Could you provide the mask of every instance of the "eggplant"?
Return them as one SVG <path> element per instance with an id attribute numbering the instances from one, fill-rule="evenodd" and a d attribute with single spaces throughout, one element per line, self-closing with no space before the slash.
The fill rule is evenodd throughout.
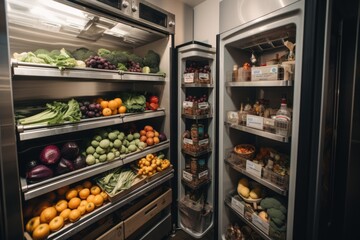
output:
<path id="1" fill-rule="evenodd" d="M 77 144 L 78 143 L 72 142 L 67 142 L 62 146 L 61 151 L 61 156 L 66 159 L 70 160 L 74 160 L 79 154 L 80 150 Z"/>
<path id="2" fill-rule="evenodd" d="M 160 142 L 166 141 L 167 139 L 166 135 L 164 134 L 166 133 L 161 133 L 160 132 L 159 137 Z"/>
<path id="3" fill-rule="evenodd" d="M 35 182 L 44 180 L 52 177 L 53 175 L 53 173 L 52 169 L 42 164 L 40 164 L 35 166 L 26 172 L 26 179 L 30 182 Z"/>
<path id="4" fill-rule="evenodd" d="M 56 174 L 59 175 L 75 170 L 74 165 L 72 161 L 64 158 L 61 158 L 56 168 Z"/>
<path id="5" fill-rule="evenodd" d="M 60 151 L 58 147 L 54 145 L 49 145 L 42 149 L 42 150 L 40 154 L 40 159 L 43 164 L 50 165 L 56 164 L 60 159 L 61 155 Z"/>
<path id="6" fill-rule="evenodd" d="M 82 168 L 86 167 L 87 166 L 86 161 L 86 160 L 85 156 L 84 156 L 80 154 L 73 162 L 74 167 L 76 170 Z"/>

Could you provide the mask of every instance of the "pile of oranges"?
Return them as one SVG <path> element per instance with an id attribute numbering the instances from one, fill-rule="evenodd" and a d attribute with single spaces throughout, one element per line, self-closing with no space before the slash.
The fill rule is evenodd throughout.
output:
<path id="1" fill-rule="evenodd" d="M 108 198 L 107 194 L 101 190 L 99 186 L 93 184 L 89 181 L 84 181 L 84 182 L 73 187 L 66 186 L 61 188 L 54 192 L 47 194 L 47 196 L 32 209 L 32 218 L 26 223 L 26 231 L 32 235 L 33 239 L 45 239 L 51 232 L 55 232 L 59 230 L 68 222 L 76 222 L 84 215 L 91 212 L 96 208 L 102 206 L 103 204 Z"/>
<path id="2" fill-rule="evenodd" d="M 144 142 L 148 145 L 146 146 L 151 146 L 159 143 L 160 141 L 159 136 L 159 132 L 156 131 L 152 126 L 148 125 L 146 125 L 143 130 L 140 131 L 140 141 Z"/>
<path id="3" fill-rule="evenodd" d="M 121 98 L 115 98 L 111 100 L 105 100 L 101 98 L 99 98 L 95 101 L 100 104 L 102 109 L 102 115 L 105 116 L 109 116 L 114 115 L 120 113 L 126 113 L 126 106 L 123 105 Z"/>

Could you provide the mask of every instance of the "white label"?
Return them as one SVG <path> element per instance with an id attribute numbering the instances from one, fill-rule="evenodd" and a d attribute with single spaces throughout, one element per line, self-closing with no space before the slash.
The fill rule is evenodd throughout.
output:
<path id="1" fill-rule="evenodd" d="M 237 211 L 239 214 L 243 216 L 244 214 L 244 204 L 240 201 L 235 198 L 236 197 L 232 197 L 231 201 L 231 205 L 233 209 Z"/>
<path id="2" fill-rule="evenodd" d="M 193 179 L 193 175 L 190 173 L 184 170 L 183 171 L 183 178 L 186 180 L 191 182 Z"/>
<path id="3" fill-rule="evenodd" d="M 185 74 L 184 75 L 184 82 L 187 83 L 193 83 L 194 81 L 194 73 L 187 73 Z"/>
<path id="4" fill-rule="evenodd" d="M 209 139 L 207 137 L 206 139 L 200 140 L 198 143 L 199 146 L 208 144 L 209 143 Z"/>
<path id="5" fill-rule="evenodd" d="M 200 179 L 204 177 L 208 176 L 208 170 L 204 170 L 206 171 L 201 172 L 198 174 L 198 178 Z"/>
<path id="6" fill-rule="evenodd" d="M 189 144 L 193 145 L 193 143 L 192 139 L 184 138 L 183 141 L 184 144 Z"/>
<path id="7" fill-rule="evenodd" d="M 207 73 L 199 73 L 199 79 L 204 80 L 209 80 L 209 74 Z"/>
<path id="8" fill-rule="evenodd" d="M 198 108 L 201 109 L 205 109 L 209 108 L 209 103 L 207 102 L 200 102 L 202 103 L 198 103 Z"/>
<path id="9" fill-rule="evenodd" d="M 248 113 L 247 117 L 246 126 L 258 129 L 263 130 L 263 117 L 253 115 L 249 115 Z"/>
<path id="10" fill-rule="evenodd" d="M 259 164 L 257 164 L 249 160 L 247 160 L 246 165 L 246 171 L 251 174 L 259 178 L 261 178 L 261 176 L 262 166 Z"/>
<path id="11" fill-rule="evenodd" d="M 183 107 L 186 108 L 192 108 L 193 106 L 193 102 L 188 101 L 184 101 L 183 103 Z"/>
<path id="12" fill-rule="evenodd" d="M 254 212 L 252 215 L 252 223 L 256 226 L 262 231 L 268 235 L 269 233 L 269 223 L 265 221 L 256 214 Z"/>

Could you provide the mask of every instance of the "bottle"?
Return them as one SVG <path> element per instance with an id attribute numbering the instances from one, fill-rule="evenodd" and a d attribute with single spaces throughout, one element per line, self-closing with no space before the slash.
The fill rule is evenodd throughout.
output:
<path id="1" fill-rule="evenodd" d="M 246 125 L 246 115 L 247 115 L 245 111 L 244 112 L 244 108 L 243 103 L 241 103 L 240 110 L 238 116 L 239 114 L 238 120 L 240 125 Z"/>
<path id="2" fill-rule="evenodd" d="M 191 129 L 191 138 L 194 143 L 197 143 L 199 139 L 198 138 L 198 125 L 196 124 L 192 124 Z"/>
<path id="3" fill-rule="evenodd" d="M 277 112 L 275 118 L 275 128 L 276 134 L 286 137 L 290 136 L 291 130 L 291 116 L 290 111 L 287 107 L 287 103 L 285 98 L 282 98 L 280 108 Z"/>

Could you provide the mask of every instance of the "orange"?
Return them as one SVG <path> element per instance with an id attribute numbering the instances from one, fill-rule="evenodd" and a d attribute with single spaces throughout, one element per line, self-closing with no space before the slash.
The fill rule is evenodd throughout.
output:
<path id="1" fill-rule="evenodd" d="M 49 202 L 53 202 L 55 200 L 56 196 L 55 192 L 50 192 L 46 194 L 45 196 L 46 200 L 47 198 Z"/>
<path id="2" fill-rule="evenodd" d="M 82 183 L 82 184 L 84 188 L 86 188 L 90 189 L 92 185 L 93 184 L 89 181 L 87 180 Z"/>
<path id="3" fill-rule="evenodd" d="M 76 189 L 72 188 L 73 189 L 68 190 L 65 195 L 66 199 L 69 200 L 78 196 L 78 191 Z"/>
<path id="4" fill-rule="evenodd" d="M 95 196 L 93 202 L 94 203 L 96 207 L 100 207 L 103 203 L 104 200 L 103 197 L 99 194 Z"/>
<path id="5" fill-rule="evenodd" d="M 79 193 L 79 197 L 82 199 L 86 199 L 90 194 L 90 190 L 87 188 L 82 189 Z"/>
<path id="6" fill-rule="evenodd" d="M 148 125 L 147 124 L 144 128 L 144 130 L 148 132 L 149 131 L 153 131 L 154 130 L 152 126 Z"/>
<path id="7" fill-rule="evenodd" d="M 100 193 L 101 191 L 100 187 L 95 185 L 96 186 L 93 186 L 90 190 L 92 195 L 96 195 Z"/>
<path id="8" fill-rule="evenodd" d="M 154 136 L 157 137 L 159 136 L 159 132 L 158 132 L 154 130 Z"/>
<path id="9" fill-rule="evenodd" d="M 146 135 L 146 131 L 144 130 L 140 130 L 140 136 L 145 136 Z"/>
<path id="10" fill-rule="evenodd" d="M 119 113 L 126 113 L 126 109 L 127 110 L 125 106 L 120 106 L 118 110 Z"/>
<path id="11" fill-rule="evenodd" d="M 103 198 L 105 202 L 108 198 L 108 196 L 106 192 L 103 191 L 99 194 L 103 197 Z"/>
<path id="12" fill-rule="evenodd" d="M 96 103 L 100 104 L 103 100 L 104 102 L 104 99 L 100 97 L 96 99 Z"/>
<path id="13" fill-rule="evenodd" d="M 86 200 L 88 201 L 86 202 L 93 202 L 95 195 L 92 194 L 88 196 Z"/>
<path id="14" fill-rule="evenodd" d="M 119 108 L 122 104 L 122 102 L 121 98 L 115 98 L 114 100 L 117 102 Z"/>
<path id="15" fill-rule="evenodd" d="M 68 202 L 65 200 L 60 200 L 56 203 L 55 208 L 57 211 L 58 212 L 60 213 L 61 212 L 68 207 Z"/>
<path id="16" fill-rule="evenodd" d="M 34 240 L 46 239 L 47 237 L 50 233 L 50 228 L 48 224 L 46 223 L 42 223 L 44 224 L 41 224 L 34 229 L 32 236 Z"/>
<path id="17" fill-rule="evenodd" d="M 58 215 L 61 216 L 62 216 L 64 220 L 64 221 L 68 220 L 69 215 L 71 211 L 72 210 L 68 208 L 64 210 Z"/>
<path id="18" fill-rule="evenodd" d="M 92 202 L 88 202 L 88 204 L 86 206 L 86 212 L 88 212 L 88 213 L 94 210 L 95 208 L 95 204 Z"/>
<path id="19" fill-rule="evenodd" d="M 158 144 L 160 141 L 158 137 L 156 136 L 152 139 L 154 140 L 154 144 Z"/>
<path id="20" fill-rule="evenodd" d="M 146 142 L 148 146 L 152 146 L 154 143 L 154 142 L 153 138 L 147 138 Z"/>
<path id="21" fill-rule="evenodd" d="M 79 184 L 80 185 L 78 185 L 74 187 L 79 193 L 83 188 L 83 186 Z"/>
<path id="22" fill-rule="evenodd" d="M 73 209 L 69 214 L 69 221 L 71 222 L 75 222 L 80 219 L 81 215 L 81 212 L 77 209 Z"/>
<path id="23" fill-rule="evenodd" d="M 140 139 L 141 142 L 146 142 L 147 138 L 146 136 L 141 136 Z"/>
<path id="24" fill-rule="evenodd" d="M 56 216 L 55 218 L 50 221 L 49 226 L 51 231 L 54 232 L 60 230 L 64 225 L 64 220 L 62 216 Z"/>
<path id="25" fill-rule="evenodd" d="M 112 111 L 112 115 L 114 115 L 118 113 L 118 111 L 119 110 L 115 109 L 113 110 Z"/>
<path id="26" fill-rule="evenodd" d="M 108 108 L 108 106 L 109 102 L 105 100 L 104 100 L 100 102 L 100 104 L 102 108 L 103 109 Z"/>
<path id="27" fill-rule="evenodd" d="M 32 218 L 27 222 L 26 226 L 26 230 L 28 233 L 32 233 L 36 227 L 40 225 L 40 218 L 41 217 L 37 216 Z"/>
<path id="28" fill-rule="evenodd" d="M 68 203 L 69 208 L 71 209 L 75 209 L 80 205 L 81 199 L 77 197 L 75 197 L 71 199 L 70 200 Z"/>
<path id="29" fill-rule="evenodd" d="M 79 210 L 81 215 L 84 215 L 86 212 L 86 206 L 80 206 L 82 205 L 78 206 L 77 210 Z"/>
<path id="30" fill-rule="evenodd" d="M 108 116 L 112 115 L 112 110 L 109 108 L 103 108 L 102 113 L 104 116 Z"/>
<path id="31" fill-rule="evenodd" d="M 111 110 L 115 110 L 119 107 L 117 101 L 113 100 L 111 100 L 108 102 L 108 106 Z"/>
<path id="32" fill-rule="evenodd" d="M 54 208 L 56 207 L 49 207 L 45 209 L 41 212 L 40 217 L 41 224 L 42 223 L 49 223 L 55 216 L 56 218 L 57 213 L 56 209 Z"/>
<path id="33" fill-rule="evenodd" d="M 47 201 L 43 201 L 39 203 L 33 210 L 33 216 L 39 216 L 43 210 L 51 206 L 51 204 Z"/>
<path id="34" fill-rule="evenodd" d="M 155 135 L 153 131 L 147 131 L 146 133 L 146 137 L 149 138 L 153 138 Z"/>

